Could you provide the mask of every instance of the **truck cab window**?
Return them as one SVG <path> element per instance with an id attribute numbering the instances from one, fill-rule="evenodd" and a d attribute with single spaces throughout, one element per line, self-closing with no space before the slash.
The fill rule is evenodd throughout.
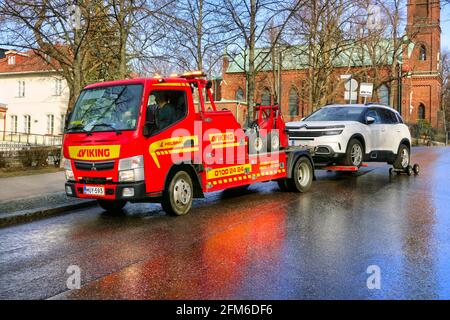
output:
<path id="1" fill-rule="evenodd" d="M 159 131 L 168 127 L 182 119 L 186 116 L 187 112 L 186 95 L 186 91 L 168 90 L 155 90 L 150 93 L 148 101 L 148 110 L 153 110 L 157 129 Z M 151 117 L 150 113 L 147 113 L 147 121 L 151 121 L 150 117 Z"/>

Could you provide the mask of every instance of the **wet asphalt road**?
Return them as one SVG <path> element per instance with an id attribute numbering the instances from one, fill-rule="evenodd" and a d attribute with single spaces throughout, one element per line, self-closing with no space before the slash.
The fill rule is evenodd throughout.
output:
<path id="1" fill-rule="evenodd" d="M 97 207 L 22 225 L 0 229 L 0 298 L 41 299 L 49 298 L 58 299 L 287 299 L 450 299 L 450 148 L 420 148 L 414 150 L 414 160 L 421 164 L 422 172 L 418 177 L 398 176 L 389 178 L 387 165 L 376 164 L 364 169 L 356 176 L 334 173 L 320 172 L 310 192 L 302 195 L 279 192 L 275 183 L 254 185 L 244 194 L 214 193 L 195 203 L 193 210 L 188 216 L 177 218 L 166 216 L 157 204 L 127 205 L 125 215 L 108 216 Z M 81 268 L 81 290 L 67 290 L 67 267 L 75 264 Z M 366 285 L 367 268 L 372 265 L 379 266 L 381 273 L 381 290 L 369 290 Z"/>

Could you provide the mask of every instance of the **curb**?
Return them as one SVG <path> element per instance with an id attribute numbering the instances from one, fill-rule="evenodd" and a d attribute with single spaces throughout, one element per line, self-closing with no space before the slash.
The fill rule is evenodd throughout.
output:
<path id="1" fill-rule="evenodd" d="M 43 218 L 59 215 L 63 214 L 68 211 L 73 210 L 89 207 L 94 205 L 97 203 L 96 200 L 88 200 L 79 203 L 63 205 L 53 207 L 41 208 L 34 209 L 15 212 L 0 216 L 0 228 L 22 223 L 31 222 Z"/>

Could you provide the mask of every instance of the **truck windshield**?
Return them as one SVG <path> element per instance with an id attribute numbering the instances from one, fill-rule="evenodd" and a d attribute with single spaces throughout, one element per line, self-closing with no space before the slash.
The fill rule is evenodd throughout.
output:
<path id="1" fill-rule="evenodd" d="M 123 85 L 101 87 L 83 90 L 80 95 L 76 103 L 67 127 L 67 132 L 87 132 L 108 131 L 135 130 L 138 118 L 142 95 L 143 86 L 139 84 Z"/>
<path id="2" fill-rule="evenodd" d="M 340 106 L 336 107 L 325 107 L 320 109 L 313 113 L 308 117 L 303 120 L 305 121 L 362 121 L 362 116 L 364 109 L 363 107 L 349 107 Z"/>

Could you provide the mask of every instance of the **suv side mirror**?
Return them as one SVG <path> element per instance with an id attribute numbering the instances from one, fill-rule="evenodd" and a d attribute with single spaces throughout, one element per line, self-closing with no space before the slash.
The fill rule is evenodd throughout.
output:
<path id="1" fill-rule="evenodd" d="M 148 105 L 146 111 L 146 116 L 144 125 L 143 130 L 143 136 L 147 137 L 151 136 L 154 130 L 157 129 L 157 105 Z"/>
<path id="2" fill-rule="evenodd" d="M 371 124 L 375 123 L 375 118 L 371 117 L 372 116 L 367 116 L 366 119 L 366 124 L 370 125 Z"/>

